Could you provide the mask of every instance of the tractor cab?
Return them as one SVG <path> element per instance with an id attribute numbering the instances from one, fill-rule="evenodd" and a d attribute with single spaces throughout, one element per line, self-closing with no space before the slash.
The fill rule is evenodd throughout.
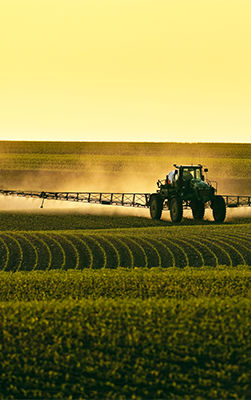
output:
<path id="1" fill-rule="evenodd" d="M 177 171 L 176 175 L 178 175 L 177 178 L 177 179 L 181 181 L 188 182 L 194 179 L 198 181 L 204 180 L 204 176 L 202 173 L 202 165 L 178 166 L 175 163 L 176 170 Z"/>
<path id="2" fill-rule="evenodd" d="M 201 164 L 195 165 L 182 165 L 178 166 L 175 164 L 176 169 L 175 180 L 173 186 L 180 195 L 182 196 L 183 200 L 188 201 L 199 200 L 205 202 L 209 201 L 214 193 L 214 188 L 206 182 L 203 174 L 203 168 Z M 205 173 L 208 169 L 204 169 Z"/>
<path id="3" fill-rule="evenodd" d="M 179 166 L 175 164 L 174 163 L 175 169 L 176 170 L 173 170 L 167 175 L 166 180 L 166 184 L 173 186 L 182 185 L 182 184 L 191 182 L 192 180 L 195 181 L 199 182 L 200 181 L 204 181 L 204 176 L 202 172 L 202 167 L 201 165 Z M 207 172 L 207 169 L 204 169 L 205 172 Z M 177 182 L 177 185 L 174 184 Z"/>

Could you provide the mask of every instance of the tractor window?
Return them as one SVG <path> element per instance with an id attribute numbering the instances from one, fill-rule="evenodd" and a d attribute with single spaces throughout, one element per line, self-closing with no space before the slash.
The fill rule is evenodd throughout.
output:
<path id="1" fill-rule="evenodd" d="M 198 179 L 200 180 L 202 179 L 201 174 L 201 169 L 199 168 L 190 168 L 188 167 L 183 169 L 183 179 L 187 181 L 188 180 L 194 179 Z"/>

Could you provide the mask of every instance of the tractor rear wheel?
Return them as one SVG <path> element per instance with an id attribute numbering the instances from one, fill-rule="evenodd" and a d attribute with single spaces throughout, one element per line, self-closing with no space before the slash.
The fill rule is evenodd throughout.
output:
<path id="1" fill-rule="evenodd" d="M 162 213 L 163 207 L 163 203 L 162 198 L 158 195 L 152 195 L 150 199 L 150 214 L 152 219 L 156 220 L 160 220 Z"/>
<path id="2" fill-rule="evenodd" d="M 205 206 L 203 201 L 197 200 L 193 200 L 190 205 L 192 210 L 193 218 L 196 220 L 202 220 L 204 216 L 205 210 Z"/>
<path id="3" fill-rule="evenodd" d="M 212 201 L 211 203 L 211 207 L 213 211 L 213 215 L 215 222 L 221 223 L 225 220 L 226 214 L 226 206 L 225 201 L 223 197 L 219 195 L 216 195 Z"/>
<path id="4" fill-rule="evenodd" d="M 178 196 L 174 196 L 176 197 L 171 198 L 170 205 L 170 213 L 171 219 L 173 223 L 177 223 L 181 222 L 183 215 L 183 204 L 182 199 Z"/>

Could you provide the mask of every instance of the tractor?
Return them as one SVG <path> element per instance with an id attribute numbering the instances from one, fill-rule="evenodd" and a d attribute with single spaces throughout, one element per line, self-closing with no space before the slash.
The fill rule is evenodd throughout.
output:
<path id="1" fill-rule="evenodd" d="M 163 208 L 169 208 L 171 219 L 173 223 L 178 223 L 182 220 L 183 214 L 183 208 L 191 208 L 194 220 L 202 220 L 205 212 L 205 206 L 209 205 L 212 209 L 215 222 L 220 223 L 224 221 L 226 214 L 226 206 L 224 198 L 217 194 L 217 183 L 215 188 L 210 181 L 206 179 L 204 174 L 208 172 L 208 169 L 199 164 L 197 165 L 178 165 L 174 164 L 175 169 L 169 173 L 164 181 L 158 180 L 157 184 L 158 188 L 156 193 L 151 194 L 149 199 L 150 213 L 152 219 L 159 220 L 162 214 Z"/>

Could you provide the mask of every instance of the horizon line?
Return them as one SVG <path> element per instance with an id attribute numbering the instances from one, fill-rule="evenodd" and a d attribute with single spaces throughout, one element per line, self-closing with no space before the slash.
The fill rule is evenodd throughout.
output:
<path id="1" fill-rule="evenodd" d="M 0 142 L 38 142 L 59 143 L 146 143 L 153 144 L 170 143 L 191 144 L 247 144 L 251 144 L 251 140 L 250 142 L 242 142 L 220 141 L 172 141 L 174 140 L 166 141 L 153 141 L 147 140 L 143 141 L 133 140 L 99 140 L 57 140 L 49 139 L 51 140 L 43 139 L 33 139 L 35 140 L 27 139 L 0 139 Z"/>

